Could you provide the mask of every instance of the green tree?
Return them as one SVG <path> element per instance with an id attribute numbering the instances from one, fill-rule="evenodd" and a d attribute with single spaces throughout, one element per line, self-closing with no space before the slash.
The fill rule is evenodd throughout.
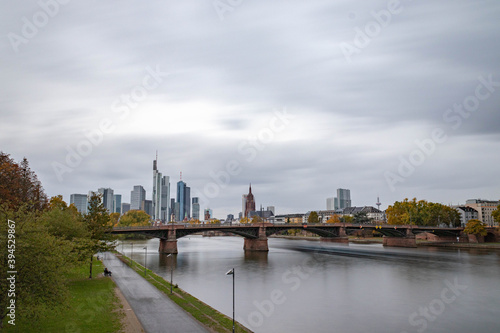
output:
<path id="1" fill-rule="evenodd" d="M 309 215 L 307 221 L 307 222 L 311 224 L 318 223 L 319 223 L 319 217 L 317 212 L 316 211 L 312 211 Z"/>
<path id="2" fill-rule="evenodd" d="M 110 232 L 112 228 L 111 226 L 109 214 L 107 210 L 102 203 L 100 194 L 92 192 L 89 202 L 88 209 L 88 213 L 84 215 L 84 219 L 89 235 L 88 241 L 86 245 L 86 248 L 90 254 L 90 273 L 89 278 L 92 278 L 92 272 L 93 256 L 97 253 L 111 250 L 115 248 L 116 244 L 113 242 L 114 238 Z"/>
<path id="3" fill-rule="evenodd" d="M 353 221 L 353 216 L 348 215 L 344 215 L 340 217 L 340 221 L 343 223 L 352 223 Z"/>
<path id="4" fill-rule="evenodd" d="M 145 212 L 141 210 L 130 210 L 122 216 L 119 221 L 118 226 L 147 226 L 151 225 L 151 217 Z"/>
<path id="5" fill-rule="evenodd" d="M 353 217 L 353 223 L 359 224 L 363 224 L 370 223 L 371 221 L 370 217 L 369 219 L 366 212 L 357 212 L 359 213 L 355 213 Z"/>
<path id="6" fill-rule="evenodd" d="M 485 236 L 487 235 L 486 224 L 476 219 L 472 219 L 468 221 L 464 230 L 465 233 L 475 235 Z"/>
<path id="7" fill-rule="evenodd" d="M 437 226 L 444 224 L 451 227 L 460 225 L 460 215 L 456 210 L 450 207 L 437 203 L 428 202 L 424 200 L 417 201 L 415 197 L 411 201 L 406 198 L 401 202 L 396 201 L 393 205 L 390 205 L 386 211 L 387 219 L 389 224 L 401 225 Z"/>
<path id="8" fill-rule="evenodd" d="M 500 205 L 498 205 L 496 210 L 492 212 L 492 215 L 495 221 L 500 225 Z"/>

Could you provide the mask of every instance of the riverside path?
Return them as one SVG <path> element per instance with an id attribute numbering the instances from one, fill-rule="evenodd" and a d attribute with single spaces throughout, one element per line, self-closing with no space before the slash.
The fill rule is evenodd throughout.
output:
<path id="1" fill-rule="evenodd" d="M 103 261 L 104 265 L 112 272 L 113 279 L 127 300 L 147 333 L 167 332 L 172 333 L 204 333 L 210 332 L 197 321 L 155 287 L 148 282 L 141 276 L 125 264 L 120 261 L 113 253 L 107 252 L 104 256 Z"/>

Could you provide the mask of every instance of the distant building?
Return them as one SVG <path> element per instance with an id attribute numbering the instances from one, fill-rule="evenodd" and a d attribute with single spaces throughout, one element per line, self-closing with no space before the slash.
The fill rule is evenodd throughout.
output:
<path id="1" fill-rule="evenodd" d="M 133 210 L 141 210 L 141 207 L 142 203 L 146 198 L 146 192 L 142 185 L 136 185 L 131 192 L 131 196 L 130 209 Z"/>
<path id="2" fill-rule="evenodd" d="M 167 176 L 163 176 L 158 170 L 157 161 L 157 157 L 153 162 L 153 182 L 152 205 L 153 214 L 152 216 L 153 220 L 160 220 L 163 222 L 168 222 L 169 218 L 170 192 L 170 178 Z"/>
<path id="3" fill-rule="evenodd" d="M 326 210 L 334 210 L 335 208 L 335 204 L 334 206 L 335 201 L 333 200 L 336 198 L 332 197 L 331 198 L 327 198 L 326 201 Z"/>
<path id="4" fill-rule="evenodd" d="M 495 222 L 491 212 L 495 211 L 500 203 L 499 201 L 493 201 L 478 199 L 471 199 L 466 201 L 466 207 L 470 207 L 474 209 L 478 212 L 478 217 L 477 219 L 489 226 L 498 226 L 499 224 Z"/>
<path id="5" fill-rule="evenodd" d="M 101 201 L 103 205 L 108 211 L 110 213 L 114 212 L 114 193 L 113 189 L 109 188 L 99 188 L 98 191 L 102 196 Z"/>
<path id="6" fill-rule="evenodd" d="M 122 203 L 121 206 L 121 214 L 126 214 L 129 210 L 130 212 L 130 207 L 131 207 L 130 203 Z"/>
<path id="7" fill-rule="evenodd" d="M 275 223 L 278 224 L 288 223 L 293 224 L 302 224 L 303 222 L 303 220 L 304 214 L 284 214 L 282 215 L 276 215 L 275 218 Z"/>
<path id="8" fill-rule="evenodd" d="M 275 206 L 267 206 L 266 210 L 269 211 L 271 211 L 274 217 L 275 213 Z"/>
<path id="9" fill-rule="evenodd" d="M 176 221 L 190 220 L 190 208 L 191 204 L 190 193 L 190 187 L 187 186 L 186 183 L 181 180 L 177 183 L 177 196 L 176 201 L 179 205 L 179 216 L 176 215 Z"/>
<path id="10" fill-rule="evenodd" d="M 113 212 L 122 214 L 121 204 L 122 196 L 119 194 L 115 195 L 114 194 L 113 207 Z"/>
<path id="11" fill-rule="evenodd" d="M 461 227 L 465 227 L 468 221 L 472 219 L 478 219 L 478 213 L 475 209 L 471 207 L 461 206 L 452 206 L 460 215 L 461 223 Z"/>
<path id="12" fill-rule="evenodd" d="M 192 200 L 192 218 L 195 220 L 200 220 L 200 209 L 199 198 L 197 197 L 193 197 Z"/>
<path id="13" fill-rule="evenodd" d="M 385 220 L 385 216 L 384 212 L 378 209 L 371 206 L 365 206 L 361 207 L 348 207 L 343 209 L 342 214 L 342 215 L 346 215 L 353 216 L 358 213 L 363 212 L 367 214 L 367 217 L 375 221 L 383 221 Z"/>
<path id="14" fill-rule="evenodd" d="M 152 200 L 143 200 L 143 202 L 141 204 L 141 210 L 142 210 L 148 214 L 148 215 L 152 216 L 153 213 Z"/>
<path id="15" fill-rule="evenodd" d="M 70 204 L 74 204 L 74 205 L 80 213 L 85 214 L 87 213 L 87 208 L 88 202 L 87 195 L 85 194 L 71 194 L 70 197 Z"/>
<path id="16" fill-rule="evenodd" d="M 254 197 L 252 193 L 251 187 L 251 183 L 249 187 L 249 192 L 246 196 L 245 208 L 244 215 L 245 217 L 250 218 L 250 212 L 255 211 L 255 202 Z"/>
<path id="17" fill-rule="evenodd" d="M 337 188 L 337 196 L 334 200 L 334 209 L 343 209 L 349 207 L 351 207 L 351 203 L 350 190 L 348 189 L 343 189 L 339 188 L 338 190 Z"/>
<path id="18" fill-rule="evenodd" d="M 240 215 L 240 220 L 243 216 L 244 217 L 245 212 L 246 208 L 246 202 L 247 196 L 248 195 L 244 194 L 242 196 L 242 209 Z"/>
<path id="19" fill-rule="evenodd" d="M 232 214 L 228 214 L 226 220 L 226 222 L 230 222 L 234 221 L 234 215 Z"/>
<path id="20" fill-rule="evenodd" d="M 209 221 L 212 217 L 213 216 L 212 214 L 212 210 L 210 209 L 205 209 L 204 212 L 204 219 L 205 221 Z"/>

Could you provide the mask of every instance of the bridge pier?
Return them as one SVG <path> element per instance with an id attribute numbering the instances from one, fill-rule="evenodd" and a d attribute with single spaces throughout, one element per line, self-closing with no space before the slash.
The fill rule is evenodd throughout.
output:
<path id="1" fill-rule="evenodd" d="M 394 247 L 405 247 L 412 248 L 417 247 L 416 243 L 416 239 L 415 236 L 403 237 L 392 237 L 384 236 L 383 239 L 383 246 Z"/>
<path id="2" fill-rule="evenodd" d="M 250 238 L 244 238 L 244 245 L 243 249 L 246 251 L 256 251 L 267 252 L 269 251 L 267 235 L 266 236 L 266 231 L 265 227 L 260 226 L 262 227 L 259 227 L 258 238 L 254 239 Z"/>
<path id="3" fill-rule="evenodd" d="M 168 239 L 160 238 L 159 250 L 157 250 L 161 253 L 170 254 L 178 254 L 177 244 L 176 233 L 175 235 L 175 230 L 168 230 Z"/>

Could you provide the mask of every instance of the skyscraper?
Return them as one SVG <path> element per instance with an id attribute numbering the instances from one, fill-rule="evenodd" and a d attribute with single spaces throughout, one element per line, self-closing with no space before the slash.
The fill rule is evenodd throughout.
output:
<path id="1" fill-rule="evenodd" d="M 152 220 L 161 220 L 161 207 L 162 185 L 162 174 L 158 171 L 157 166 L 157 158 L 153 162 L 153 179 L 152 202 Z"/>
<path id="2" fill-rule="evenodd" d="M 169 176 L 164 176 L 158 171 L 157 158 L 153 162 L 153 183 L 152 206 L 152 213 L 153 220 L 160 220 L 164 222 L 169 221 L 170 190 Z"/>
<path id="3" fill-rule="evenodd" d="M 161 221 L 166 222 L 170 221 L 170 180 L 169 176 L 163 176 L 162 180 L 162 184 L 161 205 Z"/>
<path id="4" fill-rule="evenodd" d="M 113 213 L 114 211 L 114 193 L 113 189 L 109 188 L 99 188 L 98 191 L 102 196 L 102 200 L 103 206 L 107 209 L 109 213 Z"/>
<path id="5" fill-rule="evenodd" d="M 336 198 L 330 197 L 332 198 L 327 198 L 326 201 L 326 209 L 329 210 L 334 210 L 335 208 L 334 203 L 334 199 Z"/>
<path id="6" fill-rule="evenodd" d="M 122 196 L 119 194 L 115 195 L 114 194 L 113 207 L 113 212 L 122 214 L 121 204 L 121 200 Z"/>
<path id="7" fill-rule="evenodd" d="M 350 189 L 343 189 L 339 188 L 338 190 L 337 188 L 337 201 L 338 207 L 335 207 L 335 209 L 342 209 L 346 208 L 351 207 Z"/>
<path id="8" fill-rule="evenodd" d="M 87 203 L 88 205 L 87 195 L 83 194 L 71 194 L 70 197 L 70 204 L 74 204 L 74 205 L 80 213 L 85 214 L 87 213 Z"/>
<path id="9" fill-rule="evenodd" d="M 200 209 L 199 198 L 197 197 L 193 197 L 192 200 L 192 218 L 195 220 L 199 220 L 200 218 Z"/>
<path id="10" fill-rule="evenodd" d="M 190 197 L 190 187 L 186 186 L 186 183 L 181 180 L 177 183 L 177 196 L 176 201 L 179 205 L 179 216 L 175 216 L 178 221 L 181 221 L 185 219 L 190 219 L 191 198 Z"/>
<path id="11" fill-rule="evenodd" d="M 146 197 L 146 192 L 143 187 L 144 186 L 138 185 L 136 185 L 131 192 L 131 196 L 130 209 L 133 210 L 140 210 L 141 208 L 142 201 L 144 201 Z"/>

